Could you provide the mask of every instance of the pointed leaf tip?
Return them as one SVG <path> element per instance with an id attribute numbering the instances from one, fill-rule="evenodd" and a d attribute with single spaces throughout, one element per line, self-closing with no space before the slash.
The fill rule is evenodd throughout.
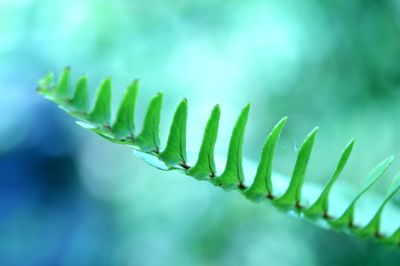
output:
<path id="1" fill-rule="evenodd" d="M 271 199 L 273 198 L 272 175 L 272 163 L 275 151 L 276 146 L 282 131 L 287 121 L 287 117 L 284 117 L 275 125 L 271 132 L 268 136 L 265 142 L 261 156 L 261 158 L 254 181 L 250 188 L 245 192 L 245 196 L 250 199 L 256 201 L 260 201 L 266 198 L 266 197 Z"/>
<path id="2" fill-rule="evenodd" d="M 70 68 L 67 67 L 63 72 L 55 89 L 55 94 L 62 99 L 68 99 L 70 92 L 70 78 L 71 80 Z"/>
<path id="3" fill-rule="evenodd" d="M 321 194 L 313 205 L 304 212 L 306 216 L 311 217 L 309 218 L 329 217 L 328 209 L 329 207 L 329 195 L 332 188 L 337 179 L 342 172 L 349 158 L 353 148 L 354 143 L 354 139 L 352 139 L 343 151 L 336 168 L 330 180 L 323 190 Z"/>
<path id="4" fill-rule="evenodd" d="M 395 176 L 395 177 L 390 185 L 386 194 L 384 200 L 371 220 L 366 226 L 362 228 L 357 231 L 357 234 L 361 236 L 378 236 L 381 234 L 380 229 L 381 220 L 383 211 L 385 207 L 390 200 L 390 199 L 394 197 L 396 193 L 400 190 L 400 173 Z"/>
<path id="5" fill-rule="evenodd" d="M 89 115 L 89 121 L 90 121 L 95 124 L 109 126 L 110 124 L 111 110 L 111 78 L 106 78 L 108 79 L 103 80 L 97 92 L 96 101 L 93 109 Z"/>
<path id="6" fill-rule="evenodd" d="M 118 110 L 117 116 L 112 128 L 115 137 L 120 138 L 128 138 L 134 139 L 135 125 L 134 120 L 135 110 L 138 94 L 138 80 L 134 80 L 128 87 L 124 95 Z"/>
<path id="7" fill-rule="evenodd" d="M 309 135 L 310 136 L 311 135 L 315 135 L 320 129 L 318 126 L 314 128 Z"/>
<path id="8" fill-rule="evenodd" d="M 390 155 L 389 157 L 377 165 L 373 170 L 369 172 L 360 190 L 344 212 L 340 217 L 334 220 L 330 221 L 330 223 L 333 227 L 337 227 L 337 228 L 346 226 L 353 227 L 354 223 L 354 211 L 356 204 L 361 197 L 363 195 L 380 179 L 392 162 L 394 157 Z"/>
<path id="9" fill-rule="evenodd" d="M 400 189 L 400 173 L 398 173 L 393 180 L 388 190 L 387 191 L 385 198 L 388 199 L 392 198 Z"/>
<path id="10" fill-rule="evenodd" d="M 54 73 L 50 72 L 45 77 L 41 78 L 38 82 L 38 91 L 41 92 L 50 92 L 53 88 L 54 84 Z"/>
<path id="11" fill-rule="evenodd" d="M 281 197 L 274 201 L 275 205 L 282 209 L 289 209 L 298 208 L 298 209 L 302 208 L 301 203 L 301 190 L 304 182 L 306 170 L 308 165 L 314 143 L 316 135 L 319 129 L 318 127 L 315 127 L 307 137 L 303 143 L 299 151 L 289 186 L 286 191 Z"/>
<path id="12" fill-rule="evenodd" d="M 243 109 L 244 112 L 247 113 L 248 113 L 251 107 L 251 103 L 249 103 L 245 105 Z"/>
<path id="13" fill-rule="evenodd" d="M 160 143 L 159 136 L 159 128 L 161 116 L 161 111 L 163 99 L 163 92 L 158 92 L 152 99 L 147 110 L 144 121 L 142 131 L 136 139 L 136 143 L 140 148 L 143 152 L 148 152 L 152 151 L 159 154 Z"/>
<path id="14" fill-rule="evenodd" d="M 88 110 L 88 96 L 89 98 L 88 91 L 88 85 L 87 78 L 88 77 L 84 76 L 80 78 L 76 84 L 74 94 L 71 100 L 71 105 L 75 112 L 86 113 Z"/>
<path id="15" fill-rule="evenodd" d="M 230 141 L 228 154 L 226 166 L 224 171 L 222 175 L 215 179 L 215 184 L 220 186 L 226 190 L 231 190 L 235 188 L 243 188 L 244 178 L 245 180 L 242 162 L 243 157 L 242 152 L 245 131 L 249 113 L 250 108 L 250 104 L 247 104 L 242 110 L 236 123 L 234 127 L 232 135 Z"/>
<path id="16" fill-rule="evenodd" d="M 217 138 L 218 132 L 219 123 L 220 115 L 220 108 L 217 104 L 213 109 L 211 113 L 210 117 L 207 123 L 203 139 L 199 153 L 197 163 L 188 171 L 188 175 L 192 176 L 198 179 L 203 179 L 209 177 L 213 178 L 216 174 L 216 169 L 214 159 L 214 149 Z"/>
<path id="17" fill-rule="evenodd" d="M 166 148 L 159 156 L 160 159 L 165 162 L 168 167 L 174 167 L 172 166 L 180 165 L 186 168 L 187 159 L 186 152 L 186 128 L 188 107 L 187 100 L 183 99 L 178 106 L 175 112 L 171 126 Z"/>

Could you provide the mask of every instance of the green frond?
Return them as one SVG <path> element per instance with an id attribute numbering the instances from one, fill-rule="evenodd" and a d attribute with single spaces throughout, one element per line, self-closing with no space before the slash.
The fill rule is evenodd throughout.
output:
<path id="1" fill-rule="evenodd" d="M 328 183 L 324 186 L 319 186 L 321 191 L 315 202 L 310 207 L 304 206 L 309 199 L 307 187 L 318 186 L 305 181 L 307 167 L 311 156 L 318 128 L 314 129 L 306 138 L 299 151 L 288 187 L 281 196 L 274 191 L 273 180 L 282 178 L 274 175 L 272 165 L 278 141 L 287 121 L 286 117 L 277 123 L 265 141 L 253 182 L 247 186 L 245 178 L 246 172 L 242 165 L 243 157 L 243 142 L 250 109 L 248 104 L 241 112 L 234 127 L 231 137 L 224 171 L 218 176 L 214 160 L 214 149 L 217 139 L 221 111 L 219 105 L 214 106 L 205 128 L 204 134 L 197 160 L 193 167 L 188 165 L 186 151 L 186 130 L 188 115 L 188 104 L 186 98 L 179 104 L 173 118 L 165 148 L 161 148 L 159 132 L 163 94 L 159 93 L 153 97 L 147 109 L 141 132 L 136 135 L 135 116 L 135 109 L 138 96 L 138 80 L 129 85 L 121 101 L 114 121 L 111 121 L 111 78 L 104 80 L 98 89 L 94 106 L 90 110 L 87 77 L 82 77 L 77 81 L 72 97 L 71 92 L 70 68 L 66 68 L 56 83 L 52 72 L 39 81 L 38 93 L 57 104 L 68 113 L 79 120 L 78 124 L 112 142 L 131 148 L 135 154 L 153 166 L 163 170 L 177 170 L 199 180 L 206 180 L 213 184 L 221 187 L 227 191 L 235 189 L 254 202 L 268 201 L 281 211 L 290 212 L 295 211 L 299 217 L 309 218 L 317 224 L 323 224 L 331 229 L 362 237 L 370 237 L 389 245 L 400 245 L 400 225 L 398 220 L 389 221 L 397 230 L 388 234 L 381 229 L 384 209 L 400 189 L 400 174 L 396 176 L 380 206 L 373 216 L 366 221 L 355 215 L 359 200 L 381 177 L 392 162 L 394 157 L 387 158 L 370 172 L 361 188 L 339 217 L 334 217 L 331 209 L 336 209 L 332 200 L 331 190 L 346 166 L 354 145 L 354 139 L 349 143 L 342 153 L 338 163 Z M 336 193 L 334 197 L 342 197 Z"/>

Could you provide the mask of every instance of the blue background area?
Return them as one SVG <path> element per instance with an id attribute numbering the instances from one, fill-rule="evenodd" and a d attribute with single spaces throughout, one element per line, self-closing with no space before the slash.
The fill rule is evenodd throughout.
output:
<path id="1" fill-rule="evenodd" d="M 37 80 L 50 71 L 59 74 L 66 65 L 72 66 L 73 80 L 84 74 L 89 76 L 92 96 L 101 79 L 113 76 L 113 104 L 118 102 L 127 84 L 135 78 L 140 78 L 141 86 L 136 120 L 139 129 L 150 97 L 161 90 L 165 95 L 161 133 L 164 144 L 174 108 L 183 96 L 189 99 L 188 149 L 198 149 L 205 123 L 213 104 L 221 103 L 222 112 L 220 132 L 216 152 L 226 154 L 231 128 L 242 106 L 251 101 L 252 109 L 246 136 L 244 154 L 247 159 L 257 161 L 262 143 L 275 122 L 287 114 L 290 118 L 277 151 L 274 169 L 284 175 L 290 175 L 297 151 L 307 133 L 318 124 L 321 128 L 307 178 L 323 184 L 329 178 L 341 151 L 353 136 L 357 139 L 356 148 L 341 182 L 357 187 L 367 172 L 390 153 L 399 158 L 400 72 L 400 1 L 319 1 L 315 0 L 221 1 L 202 0 L 188 1 L 101 1 L 2 0 L 0 4 L 0 188 L 0 265 L 329 265 L 400 265 L 400 253 L 376 244 L 319 228 L 308 222 L 286 216 L 270 206 L 252 204 L 234 193 L 224 193 L 202 182 L 197 182 L 179 175 L 160 172 L 139 160 L 126 148 L 111 144 L 75 125 L 73 120 L 52 104 L 36 94 Z M 396 160 L 386 177 L 374 187 L 374 192 L 383 196 L 391 179 L 400 167 Z M 398 196 L 393 202 L 400 205 Z"/>

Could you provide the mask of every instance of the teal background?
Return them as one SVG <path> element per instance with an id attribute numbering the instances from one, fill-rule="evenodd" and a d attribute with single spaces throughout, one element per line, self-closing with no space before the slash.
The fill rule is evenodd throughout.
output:
<path id="1" fill-rule="evenodd" d="M 244 150 L 246 158 L 257 161 L 263 141 L 274 124 L 282 117 L 288 115 L 289 121 L 277 150 L 275 171 L 290 176 L 297 151 L 308 132 L 316 125 L 321 127 L 306 179 L 321 183 L 327 182 L 343 148 L 353 136 L 358 140 L 349 165 L 340 181 L 356 187 L 371 168 L 390 154 L 400 157 L 399 115 L 400 111 L 400 1 L 289 0 L 219 1 L 204 0 L 136 1 L 131 0 L 101 1 L 0 0 L 0 265 L 393 265 L 400 265 L 399 252 L 341 234 L 324 230 L 309 223 L 283 214 L 269 206 L 251 204 L 235 193 L 227 193 L 175 173 L 163 173 L 146 165 L 124 147 L 113 145 L 75 125 L 73 120 L 35 93 L 36 81 L 50 71 L 60 73 L 65 66 L 71 66 L 74 80 L 84 74 L 89 76 L 92 95 L 102 78 L 113 76 L 113 103 L 117 103 L 131 80 L 139 77 L 141 86 L 136 120 L 139 128 L 151 96 L 161 90 L 165 93 L 161 134 L 164 145 L 174 108 L 184 96 L 189 100 L 188 148 L 197 150 L 207 118 L 214 104 L 220 103 L 222 109 L 221 128 L 217 146 L 217 153 L 226 154 L 231 129 L 242 107 L 250 101 L 252 106 Z M 374 192 L 383 196 L 390 181 L 400 168 L 397 159 L 384 178 L 374 188 Z M 399 196 L 393 202 L 400 206 Z"/>

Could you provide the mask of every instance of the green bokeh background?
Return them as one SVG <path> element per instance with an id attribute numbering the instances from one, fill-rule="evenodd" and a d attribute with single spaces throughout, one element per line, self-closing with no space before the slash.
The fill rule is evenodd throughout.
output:
<path id="1" fill-rule="evenodd" d="M 43 130 L 58 141 L 49 142 L 45 139 L 38 142 L 50 158 L 59 156 L 72 162 L 66 168 L 58 168 L 49 162 L 43 168 L 54 172 L 46 179 L 39 178 L 42 172 L 28 172 L 12 186 L 14 197 L 8 196 L 9 182 L 2 182 L 0 233 L 0 265 L 287 265 L 400 265 L 400 253 L 371 243 L 319 228 L 309 223 L 280 213 L 271 207 L 249 203 L 235 193 L 227 193 L 175 173 L 166 174 L 150 167 L 135 157 L 125 148 L 111 144 L 74 125 L 73 120 L 33 92 L 38 79 L 50 71 L 60 72 L 67 65 L 72 67 L 74 79 L 84 74 L 89 76 L 92 94 L 102 78 L 113 76 L 113 102 L 117 103 L 128 83 L 136 77 L 142 81 L 136 121 L 142 121 L 147 104 L 153 94 L 162 90 L 165 94 L 161 131 L 164 144 L 174 107 L 185 96 L 189 101 L 188 148 L 197 150 L 205 123 L 213 105 L 220 102 L 222 110 L 221 128 L 217 146 L 218 153 L 225 154 L 233 124 L 241 108 L 248 102 L 253 103 L 243 152 L 247 159 L 258 161 L 261 146 L 270 129 L 282 116 L 289 115 L 289 121 L 277 151 L 275 171 L 290 176 L 298 147 L 306 135 L 316 124 L 321 127 L 307 179 L 323 183 L 328 179 L 343 148 L 353 136 L 357 139 L 356 149 L 341 182 L 356 186 L 373 166 L 391 153 L 400 159 L 399 115 L 400 111 L 400 0 L 342 0 L 272 0 L 238 1 L 194 0 L 190 1 L 118 0 L 113 1 L 91 0 L 52 1 L 48 0 L 0 0 L 0 161 L 0 178 L 14 179 L 8 167 L 15 152 L 35 142 Z M 39 203 L 33 196 L 23 204 L 26 194 L 20 187 L 42 187 L 43 182 L 47 189 Z M 400 168 L 397 160 L 384 178 L 373 190 L 383 195 L 391 179 Z M 13 162 L 23 168 L 27 162 L 36 164 L 34 153 L 22 153 L 20 161 Z"/>

